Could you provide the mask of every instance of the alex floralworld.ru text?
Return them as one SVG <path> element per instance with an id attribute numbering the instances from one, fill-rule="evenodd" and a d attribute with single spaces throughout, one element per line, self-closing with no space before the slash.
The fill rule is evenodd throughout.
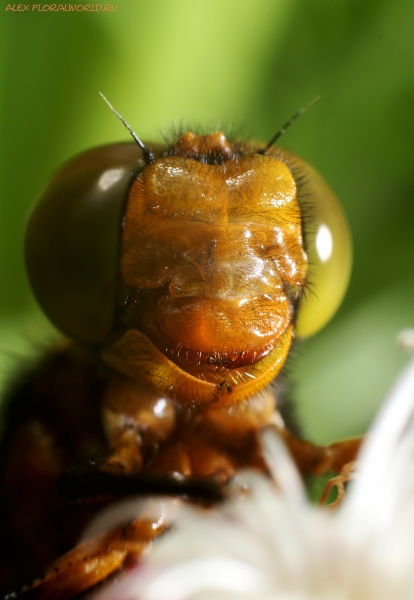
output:
<path id="1" fill-rule="evenodd" d="M 40 12 L 115 12 L 119 5 L 109 4 L 32 4 L 8 4 L 6 7 L 6 11 L 17 12 L 35 11 Z"/>

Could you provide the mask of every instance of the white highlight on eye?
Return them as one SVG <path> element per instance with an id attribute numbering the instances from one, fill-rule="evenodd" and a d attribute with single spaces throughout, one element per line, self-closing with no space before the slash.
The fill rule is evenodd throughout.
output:
<path id="1" fill-rule="evenodd" d="M 318 256 L 323 263 L 327 261 L 331 256 L 333 247 L 333 243 L 332 236 L 330 229 L 325 224 L 321 224 L 318 229 L 315 241 L 316 249 Z"/>
<path id="2" fill-rule="evenodd" d="M 124 170 L 120 168 L 114 168 L 116 169 L 111 169 L 104 172 L 98 181 L 98 185 L 100 189 L 105 190 L 112 186 L 120 180 L 124 174 Z"/>
<path id="3" fill-rule="evenodd" d="M 153 409 L 154 413 L 158 416 L 162 416 L 167 405 L 167 402 L 165 398 L 161 398 L 156 404 Z"/>

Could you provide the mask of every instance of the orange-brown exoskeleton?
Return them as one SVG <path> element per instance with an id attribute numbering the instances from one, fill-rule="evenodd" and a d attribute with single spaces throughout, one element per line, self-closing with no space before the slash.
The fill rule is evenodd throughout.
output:
<path id="1" fill-rule="evenodd" d="M 168 145 L 117 143 L 90 150 L 70 160 L 53 176 L 32 212 L 26 234 L 26 258 L 29 277 L 37 300 L 53 323 L 73 341 L 63 342 L 14 393 L 9 409 L 11 420 L 3 442 L 2 505 L 3 587 L 15 585 L 19 579 L 40 572 L 32 584 L 23 589 L 40 598 L 70 597 L 86 590 L 138 557 L 165 526 L 139 520 L 71 550 L 91 513 L 115 497 L 133 492 L 183 494 L 194 501 L 213 502 L 226 482 L 243 466 L 267 471 L 256 436 L 260 429 L 271 424 L 284 436 L 302 472 L 320 473 L 328 469 L 339 470 L 354 457 L 356 443 L 320 448 L 294 436 L 285 425 L 279 410 L 284 400 L 279 375 L 295 338 L 312 335 L 328 321 L 342 299 L 349 277 L 351 254 L 348 228 L 340 206 L 327 185 L 311 167 L 285 150 L 253 142 L 230 140 L 221 131 L 203 135 L 188 131 Z"/>

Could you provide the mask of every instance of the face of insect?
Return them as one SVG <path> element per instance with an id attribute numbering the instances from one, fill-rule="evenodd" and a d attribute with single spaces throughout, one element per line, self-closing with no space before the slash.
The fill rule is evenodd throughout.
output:
<path id="1" fill-rule="evenodd" d="M 77 157 L 57 174 L 43 196 L 29 223 L 26 248 L 29 273 L 35 292 L 52 320 L 67 333 L 83 341 L 102 343 L 102 359 L 124 375 L 146 381 L 184 403 L 227 406 L 253 396 L 276 376 L 288 353 L 297 320 L 299 334 L 308 335 L 320 328 L 337 308 L 349 277 L 350 247 L 347 226 L 335 198 L 316 173 L 304 163 L 278 148 L 261 155 L 261 145 L 231 142 L 220 132 L 203 136 L 187 133 L 168 149 L 153 147 L 154 160 L 148 162 L 133 144 L 107 146 Z"/>
<path id="2" fill-rule="evenodd" d="M 6 532 L 10 522 L 28 557 L 27 571 L 42 571 L 47 561 L 56 559 L 29 591 L 40 597 L 79 594 L 126 564 L 134 563 L 161 530 L 158 523 L 137 519 L 87 546 L 71 548 L 78 534 L 76 523 L 69 519 L 67 529 L 49 523 L 57 505 L 57 482 L 62 472 L 81 462 L 81 468 L 68 471 L 59 484 L 59 493 L 71 501 L 97 507 L 127 490 L 157 494 L 165 483 L 183 482 L 188 488 L 169 487 L 170 493 L 188 495 L 192 481 L 214 484 L 215 494 L 243 467 L 267 471 L 257 431 L 270 424 L 279 430 L 303 473 L 319 473 L 331 467 L 338 470 L 355 455 L 355 447 L 316 447 L 292 434 L 278 414 L 279 386 L 268 386 L 283 365 L 295 336 L 311 335 L 331 317 L 343 295 L 349 275 L 350 245 L 346 223 L 336 199 L 313 169 L 285 151 L 252 142 L 229 141 L 221 132 L 203 136 L 188 132 L 170 146 L 135 143 L 114 144 L 91 150 L 72 159 L 53 176 L 30 216 L 26 237 L 26 260 L 32 287 L 44 311 L 59 329 L 82 344 L 68 344 L 52 355 L 15 396 L 16 404 L 7 455 L 7 474 L 13 474 L 7 491 Z M 11 562 L 8 577 L 21 577 L 21 556 Z M 44 539 L 51 539 L 46 558 L 40 555 Z M 62 549 L 70 553 L 58 559 Z"/>

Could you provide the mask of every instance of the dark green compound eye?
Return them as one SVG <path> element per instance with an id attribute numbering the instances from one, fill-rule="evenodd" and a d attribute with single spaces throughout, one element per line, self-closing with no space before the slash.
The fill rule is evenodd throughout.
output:
<path id="1" fill-rule="evenodd" d="M 41 306 L 53 323 L 66 334 L 82 342 L 96 342 L 102 340 L 111 332 L 115 316 L 119 253 L 122 231 L 122 220 L 130 188 L 137 174 L 145 165 L 142 151 L 134 142 L 108 145 L 89 150 L 72 158 L 56 172 L 41 195 L 30 216 L 26 232 L 25 251 L 28 274 L 34 292 Z"/>

